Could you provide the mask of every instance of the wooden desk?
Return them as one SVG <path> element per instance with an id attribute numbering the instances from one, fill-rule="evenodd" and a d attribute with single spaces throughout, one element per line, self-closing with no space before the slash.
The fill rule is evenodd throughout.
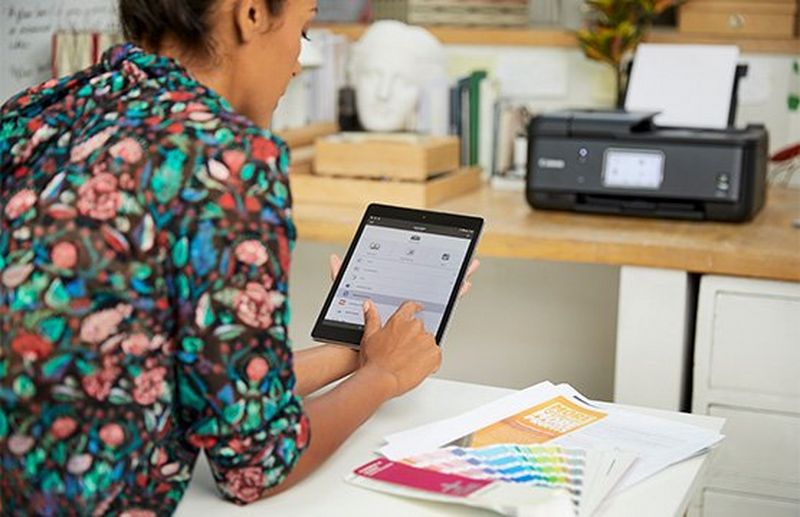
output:
<path id="1" fill-rule="evenodd" d="M 429 379 L 417 389 L 384 405 L 372 419 L 354 433 L 336 454 L 308 479 L 286 492 L 245 507 L 238 507 L 220 499 L 205 458 L 199 459 L 188 490 L 176 511 L 176 517 L 188 517 L 201 515 L 260 516 L 296 516 L 399 517 L 492 516 L 492 512 L 459 506 L 408 499 L 370 491 L 347 484 L 342 480 L 352 469 L 369 461 L 373 452 L 381 446 L 383 436 L 437 420 L 457 415 L 510 393 L 507 389 L 435 379 Z M 598 515 L 604 517 L 676 517 L 683 514 L 707 462 L 708 454 L 702 454 L 672 466 L 610 498 L 599 510 Z M 626 408 L 642 413 L 719 430 L 724 422 L 719 418 L 682 414 L 638 408 Z"/>
<path id="2" fill-rule="evenodd" d="M 754 221 L 744 224 L 675 221 L 531 210 L 520 192 L 499 191 L 484 187 L 476 192 L 438 205 L 433 209 L 480 215 L 486 219 L 486 227 L 478 253 L 485 256 L 636 266 L 680 270 L 692 273 L 729 275 L 781 280 L 800 281 L 800 229 L 792 228 L 792 222 L 800 217 L 800 190 L 781 188 L 770 189 L 768 203 Z M 301 239 L 348 244 L 364 209 L 337 205 L 309 205 L 297 204 L 295 210 L 295 219 Z"/>
<path id="3" fill-rule="evenodd" d="M 487 225 L 478 253 L 482 256 L 621 265 L 616 355 L 614 401 L 623 403 L 674 410 L 689 409 L 688 391 L 699 275 L 708 274 L 800 282 L 800 229 L 793 228 L 793 221 L 800 219 L 800 190 L 774 188 L 769 191 L 767 205 L 753 221 L 743 224 L 677 221 L 605 216 L 531 210 L 520 192 L 497 191 L 484 186 L 480 191 L 434 206 L 438 210 L 477 214 L 485 218 Z M 295 209 L 295 219 L 301 239 L 348 244 L 364 209 L 335 205 L 297 205 Z"/>

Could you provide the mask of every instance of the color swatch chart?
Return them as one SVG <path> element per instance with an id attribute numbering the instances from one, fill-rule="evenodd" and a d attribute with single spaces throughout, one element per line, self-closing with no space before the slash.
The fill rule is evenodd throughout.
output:
<path id="1" fill-rule="evenodd" d="M 447 447 L 407 458 L 404 462 L 414 467 L 476 479 L 491 480 L 568 490 L 577 509 L 580 502 L 584 484 L 587 456 L 583 449 L 571 449 L 559 446 L 502 444 L 476 448 Z"/>

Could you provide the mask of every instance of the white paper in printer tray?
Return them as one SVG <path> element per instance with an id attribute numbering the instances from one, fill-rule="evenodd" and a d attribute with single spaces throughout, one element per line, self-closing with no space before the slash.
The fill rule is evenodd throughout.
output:
<path id="1" fill-rule="evenodd" d="M 735 75 L 740 53 L 737 46 L 702 45 L 641 44 L 637 50 L 626 99 L 625 108 L 630 111 L 661 111 L 654 121 L 660 126 L 722 129 L 727 126 Z"/>

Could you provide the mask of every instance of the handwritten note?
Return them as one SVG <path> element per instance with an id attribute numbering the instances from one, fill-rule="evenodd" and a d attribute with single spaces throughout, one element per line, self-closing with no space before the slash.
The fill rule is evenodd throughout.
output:
<path id="1" fill-rule="evenodd" d="M 0 6 L 0 103 L 21 90 L 47 80 L 51 74 L 51 40 L 54 33 L 61 30 L 115 30 L 117 25 L 116 0 L 3 0 Z"/>

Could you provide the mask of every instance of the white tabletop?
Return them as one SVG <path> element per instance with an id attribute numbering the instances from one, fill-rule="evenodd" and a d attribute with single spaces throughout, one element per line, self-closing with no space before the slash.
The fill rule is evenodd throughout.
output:
<path id="1" fill-rule="evenodd" d="M 486 511 L 460 506 L 418 501 L 379 493 L 350 485 L 342 481 L 346 474 L 375 457 L 374 452 L 382 443 L 383 436 L 447 417 L 453 416 L 506 395 L 513 390 L 429 378 L 421 387 L 402 397 L 386 403 L 375 416 L 357 431 L 326 464 L 299 485 L 271 498 L 241 508 L 220 499 L 204 457 L 198 460 L 193 480 L 176 513 L 176 517 L 189 517 L 214 515 L 249 516 L 377 516 L 383 517 L 400 516 L 493 515 Z M 676 516 L 683 515 L 707 460 L 706 454 L 677 464 L 609 499 L 599 513 L 603 516 Z M 628 407 L 639 412 L 720 430 L 723 424 L 723 419 L 656 410 Z"/>

